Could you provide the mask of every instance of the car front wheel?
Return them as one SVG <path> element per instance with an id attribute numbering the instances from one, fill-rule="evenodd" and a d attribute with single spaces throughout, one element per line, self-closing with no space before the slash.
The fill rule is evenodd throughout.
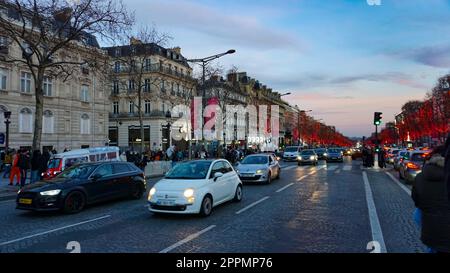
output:
<path id="1" fill-rule="evenodd" d="M 210 196 L 205 196 L 202 202 L 200 210 L 200 215 L 204 217 L 209 217 L 212 211 L 212 200 Z"/>

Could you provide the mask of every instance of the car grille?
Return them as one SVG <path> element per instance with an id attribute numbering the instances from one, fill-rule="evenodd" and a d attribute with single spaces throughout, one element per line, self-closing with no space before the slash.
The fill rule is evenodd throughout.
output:
<path id="1" fill-rule="evenodd" d="M 261 178 L 261 175 L 256 175 L 252 177 L 241 177 L 239 178 L 243 181 L 247 181 L 258 180 Z"/>
<path id="2" fill-rule="evenodd" d="M 169 206 L 164 206 L 153 204 L 151 204 L 151 208 L 157 210 L 174 211 L 184 211 L 186 210 L 186 206 L 185 205 Z"/>

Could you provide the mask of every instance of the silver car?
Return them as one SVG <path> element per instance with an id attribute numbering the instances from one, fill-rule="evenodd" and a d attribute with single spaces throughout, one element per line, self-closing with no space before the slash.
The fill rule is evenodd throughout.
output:
<path id="1" fill-rule="evenodd" d="M 314 150 L 312 149 L 308 149 L 301 151 L 297 159 L 297 162 L 299 166 L 306 164 L 318 165 L 318 156 Z"/>
<path id="2" fill-rule="evenodd" d="M 256 154 L 247 156 L 236 166 L 236 170 L 242 182 L 257 182 L 270 183 L 274 179 L 278 179 L 280 176 L 281 168 L 278 161 L 270 154 Z"/>

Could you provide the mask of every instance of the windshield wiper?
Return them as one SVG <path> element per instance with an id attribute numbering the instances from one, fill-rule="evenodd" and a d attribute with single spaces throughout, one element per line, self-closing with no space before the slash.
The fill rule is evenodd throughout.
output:
<path id="1" fill-rule="evenodd" d="M 202 179 L 204 178 L 192 177 L 183 176 L 175 177 L 169 177 L 171 176 L 165 178 L 170 179 Z"/>

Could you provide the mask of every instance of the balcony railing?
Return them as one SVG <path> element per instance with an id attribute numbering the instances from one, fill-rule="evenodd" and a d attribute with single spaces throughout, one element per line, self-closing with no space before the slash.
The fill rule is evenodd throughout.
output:
<path id="1" fill-rule="evenodd" d="M 133 112 L 135 113 L 119 113 L 117 114 L 113 113 L 109 113 L 109 118 L 113 118 L 111 119 L 118 118 L 124 118 L 122 119 L 131 118 L 137 118 L 139 117 L 138 112 Z M 143 116 L 146 117 L 164 117 L 165 119 L 166 114 L 164 111 L 158 110 L 153 110 L 152 112 L 146 113 L 143 112 Z"/>
<path id="2" fill-rule="evenodd" d="M 187 73 L 181 73 L 179 70 L 175 70 L 168 67 L 165 67 L 159 64 L 151 64 L 153 65 L 148 65 L 144 67 L 144 71 L 147 72 L 157 72 L 173 76 L 187 80 L 194 80 L 191 75 L 185 74 Z M 114 68 L 113 67 L 113 72 L 116 73 L 135 73 L 137 69 L 132 69 L 132 71 L 131 72 L 129 67 L 120 67 L 120 69 Z"/>

